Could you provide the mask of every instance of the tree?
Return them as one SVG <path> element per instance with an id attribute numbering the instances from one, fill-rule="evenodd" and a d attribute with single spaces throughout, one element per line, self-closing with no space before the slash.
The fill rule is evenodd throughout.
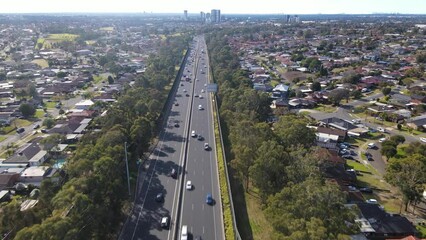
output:
<path id="1" fill-rule="evenodd" d="M 382 143 L 381 154 L 385 156 L 389 159 L 397 154 L 397 150 L 395 146 L 390 144 L 384 145 Z"/>
<path id="2" fill-rule="evenodd" d="M 287 182 L 287 176 L 286 178 L 285 168 L 289 163 L 289 155 L 284 151 L 284 147 L 278 144 L 278 142 L 271 140 L 273 141 L 269 141 L 263 142 L 261 146 L 257 149 L 254 163 L 252 167 L 250 167 L 250 175 L 252 176 L 253 184 L 258 188 L 263 200 L 270 194 L 274 194 L 279 191 L 284 187 Z"/>
<path id="3" fill-rule="evenodd" d="M 311 86 L 311 90 L 315 92 L 316 91 L 321 91 L 321 86 L 320 82 L 316 81 L 314 81 Z"/>
<path id="4" fill-rule="evenodd" d="M 294 146 L 301 145 L 305 147 L 311 147 L 314 143 L 316 136 L 313 130 L 307 127 L 308 122 L 307 122 L 306 118 L 301 117 L 294 115 L 286 115 L 280 117 L 278 123 L 277 121 L 274 125 L 275 132 L 279 139 L 280 144 L 288 148 L 289 147 Z"/>
<path id="5" fill-rule="evenodd" d="M 383 87 L 385 88 L 382 88 L 382 93 L 386 96 L 390 94 L 391 92 L 391 88 L 387 87 Z"/>
<path id="6" fill-rule="evenodd" d="M 349 96 L 349 91 L 347 89 L 343 89 L 337 88 L 339 89 L 335 89 L 331 91 L 330 90 L 329 97 L 330 101 L 336 106 L 340 104 L 341 100 L 342 100 L 346 98 L 346 100 Z"/>
<path id="7" fill-rule="evenodd" d="M 42 125 L 49 129 L 53 127 L 55 123 L 55 120 L 52 118 L 46 118 L 45 120 L 44 118 Z"/>
<path id="8" fill-rule="evenodd" d="M 110 74 L 107 79 L 109 84 L 113 84 L 114 82 L 114 80 L 112 76 Z"/>
<path id="9" fill-rule="evenodd" d="M 337 184 L 328 183 L 316 178 L 311 178 L 299 184 L 291 184 L 283 189 L 278 193 L 268 199 L 265 215 L 276 231 L 276 239 L 337 239 L 337 234 L 342 233 L 348 234 L 353 231 L 346 223 L 353 222 L 355 214 L 352 210 L 343 206 L 346 202 L 345 194 L 340 190 Z"/>
<path id="10" fill-rule="evenodd" d="M 351 97 L 355 99 L 359 99 L 362 98 L 363 95 L 362 95 L 361 91 L 357 90 L 355 90 L 350 93 Z"/>
<path id="11" fill-rule="evenodd" d="M 35 107 L 31 104 L 26 103 L 22 103 L 19 108 L 19 110 L 22 114 L 24 118 L 27 118 L 33 116 L 36 112 L 36 111 Z"/>
<path id="12" fill-rule="evenodd" d="M 398 145 L 404 143 L 405 141 L 406 140 L 404 136 L 400 135 L 394 135 L 390 137 L 390 141 L 392 141 L 396 143 Z"/>
<path id="13" fill-rule="evenodd" d="M 426 175 L 424 174 L 426 171 L 426 159 L 424 156 L 417 154 L 401 159 L 391 159 L 388 163 L 388 167 L 386 168 L 385 179 L 390 183 L 395 186 L 397 186 L 403 195 L 403 200 L 405 205 L 405 209 L 407 212 L 408 205 L 410 202 L 417 201 L 421 196 L 423 190 L 423 186 L 426 182 Z"/>

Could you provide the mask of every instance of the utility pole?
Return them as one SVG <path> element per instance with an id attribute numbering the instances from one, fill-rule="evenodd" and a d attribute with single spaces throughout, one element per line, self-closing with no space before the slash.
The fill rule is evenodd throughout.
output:
<path id="1" fill-rule="evenodd" d="M 130 182 L 129 173 L 128 161 L 127 154 L 127 142 L 125 142 L 125 158 L 126 166 L 127 176 L 128 188 L 129 196 L 131 196 Z"/>

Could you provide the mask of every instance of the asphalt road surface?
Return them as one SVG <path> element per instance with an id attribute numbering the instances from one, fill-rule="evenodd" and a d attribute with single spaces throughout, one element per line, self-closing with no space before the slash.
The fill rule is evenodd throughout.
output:
<path id="1" fill-rule="evenodd" d="M 201 49 L 206 49 L 204 39 L 199 37 L 198 42 L 194 42 L 188 59 L 179 86 L 174 96 L 174 100 L 169 109 L 165 126 L 160 136 L 157 146 L 146 163 L 145 169 L 139 173 L 137 191 L 133 210 L 123 228 L 119 239 L 180 239 L 180 230 L 182 225 L 188 225 L 189 237 L 201 235 L 205 239 L 223 239 L 224 233 L 222 219 L 215 151 L 214 147 L 213 122 L 213 117 L 210 97 L 206 92 L 200 93 L 207 81 L 207 70 L 202 63 L 208 64 L 206 53 L 200 59 Z M 160 221 L 163 216 L 167 216 L 171 219 L 169 228 L 161 228 Z M 205 204 L 206 193 L 211 193 L 217 204 L 212 206 Z M 203 141 L 190 137 L 190 133 L 193 129 L 204 137 Z M 186 192 L 185 185 L 187 178 L 191 180 L 194 186 L 191 192 Z M 164 193 L 164 201 L 158 202 L 154 198 L 160 193 Z M 177 169 L 178 175 L 175 180 L 170 175 L 172 169 Z M 212 148 L 210 152 L 204 150 L 204 142 L 208 142 Z M 191 81 L 185 81 L 186 76 L 191 78 Z M 197 108 L 201 103 L 203 110 Z M 200 74 L 202 69 L 205 74 Z M 202 99 L 198 98 L 201 93 Z"/>

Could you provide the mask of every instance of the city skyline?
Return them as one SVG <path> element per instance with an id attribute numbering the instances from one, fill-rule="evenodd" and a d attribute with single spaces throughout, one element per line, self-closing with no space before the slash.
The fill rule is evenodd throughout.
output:
<path id="1" fill-rule="evenodd" d="M 201 11 L 208 12 L 212 9 L 221 9 L 222 14 L 360 14 L 383 13 L 418 14 L 426 14 L 426 1 L 418 0 L 408 0 L 404 1 L 396 0 L 330 0 L 318 2 L 314 2 L 310 0 L 300 0 L 296 2 L 288 0 L 273 0 L 258 2 L 249 2 L 239 0 L 229 1 L 224 0 L 208 1 L 184 0 L 179 2 L 172 0 L 140 1 L 136 2 L 131 0 L 114 1 L 106 0 L 94 0 L 86 1 L 82 0 L 66 1 L 44 0 L 35 1 L 21 0 L 1 0 L 2 6 L 0 13 L 144 13 L 181 13 L 185 10 L 188 10 L 188 14 L 199 14 Z"/>

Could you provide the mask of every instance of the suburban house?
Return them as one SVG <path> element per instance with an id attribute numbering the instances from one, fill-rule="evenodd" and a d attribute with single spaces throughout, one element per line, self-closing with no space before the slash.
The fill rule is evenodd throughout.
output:
<path id="1" fill-rule="evenodd" d="M 18 173 L 14 173 L 5 172 L 1 173 L 0 174 L 0 191 L 9 188 L 13 187 L 18 180 L 19 180 L 20 176 Z"/>
<path id="2" fill-rule="evenodd" d="M 426 115 L 420 115 L 422 116 L 415 117 L 410 119 L 407 124 L 410 127 L 417 130 L 421 130 L 426 129 Z"/>
<path id="3" fill-rule="evenodd" d="M 29 165 L 30 166 L 38 166 L 44 162 L 47 158 L 47 151 L 43 150 L 40 146 L 39 143 L 27 143 L 13 155 L 7 159 L 2 162 L 3 163 L 14 164 L 20 164 L 23 166 Z"/>
<path id="4" fill-rule="evenodd" d="M 40 186 L 41 182 L 45 179 L 53 176 L 54 173 L 56 173 L 56 169 L 45 166 L 35 166 L 27 168 L 21 173 L 20 180 L 21 182 L 38 186 Z"/>
<path id="5" fill-rule="evenodd" d="M 416 229 L 408 219 L 398 214 L 394 214 L 388 213 L 378 204 L 365 203 L 358 203 L 357 205 L 360 211 L 360 218 L 356 220 L 360 225 L 360 229 L 363 234 L 369 239 L 374 240 L 383 240 L 393 238 L 401 238 L 406 237 L 412 235 L 416 235 L 417 231 Z"/>
<path id="6" fill-rule="evenodd" d="M 335 128 L 340 130 L 347 131 L 348 136 L 360 136 L 364 134 L 368 133 L 368 129 L 367 129 L 354 125 L 351 121 L 335 117 L 329 117 L 331 118 L 327 118 L 320 120 L 320 124 L 322 124 L 328 127 Z"/>

